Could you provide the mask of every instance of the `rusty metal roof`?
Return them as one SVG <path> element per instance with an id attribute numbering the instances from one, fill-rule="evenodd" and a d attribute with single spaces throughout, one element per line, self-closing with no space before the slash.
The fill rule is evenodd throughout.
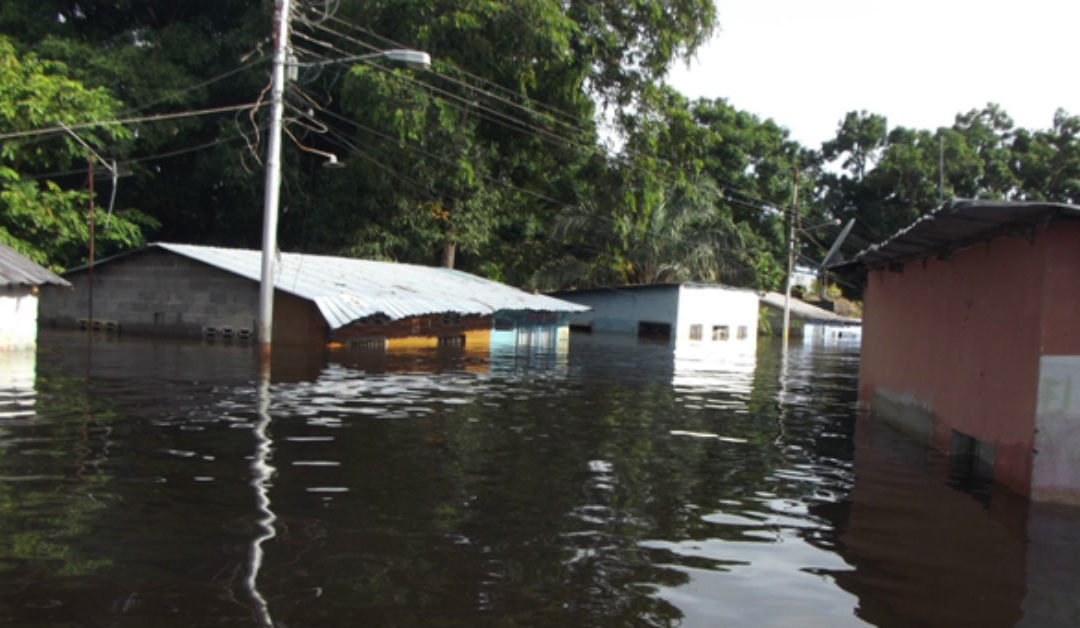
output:
<path id="1" fill-rule="evenodd" d="M 589 308 L 551 297 L 531 293 L 454 269 L 297 253 L 280 253 L 275 264 L 274 288 L 314 302 L 332 329 L 375 314 L 382 314 L 394 319 L 433 313 L 454 312 L 465 314 L 490 314 L 500 310 L 567 312 L 585 311 Z M 149 246 L 163 249 L 256 281 L 261 278 L 261 252 L 257 250 L 222 248 L 182 244 L 154 243 Z"/>
<path id="2" fill-rule="evenodd" d="M 49 284 L 64 286 L 70 286 L 70 283 L 0 242 L 0 286 L 33 286 Z"/>
<path id="3" fill-rule="evenodd" d="M 1039 225 L 1062 219 L 1080 219 L 1080 206 L 1056 203 L 972 200 L 959 199 L 948 202 L 923 216 L 885 241 L 862 250 L 850 260 L 832 265 L 830 269 L 840 272 L 853 271 L 860 267 L 876 267 L 894 263 L 903 263 L 934 254 L 943 255 L 999 235 L 1016 234 L 1029 234 Z"/>

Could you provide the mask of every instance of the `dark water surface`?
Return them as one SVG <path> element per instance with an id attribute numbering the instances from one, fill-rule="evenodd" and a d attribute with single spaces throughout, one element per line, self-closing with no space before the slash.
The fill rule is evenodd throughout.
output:
<path id="1" fill-rule="evenodd" d="M 487 360 L 434 356 L 379 363 L 278 353 L 272 383 L 260 392 L 251 348 L 134 340 L 97 341 L 89 355 L 85 336 L 43 333 L 34 368 L 0 379 L 0 625 L 31 626 L 828 626 L 1080 626 L 1080 511 L 1031 505 L 1013 495 L 950 473 L 947 460 L 856 414 L 857 347 L 794 347 L 783 360 L 778 346 L 765 342 L 754 357 L 711 366 L 679 357 L 662 347 L 575 336 L 569 355 L 504 351 Z"/>

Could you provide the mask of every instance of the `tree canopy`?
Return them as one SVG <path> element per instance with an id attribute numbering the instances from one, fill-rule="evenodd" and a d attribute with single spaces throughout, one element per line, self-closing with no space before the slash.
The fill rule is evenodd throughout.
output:
<path id="1" fill-rule="evenodd" d="M 848 250 L 883 239 L 951 196 L 1073 202 L 1080 200 L 1080 119 L 1061 109 L 1046 129 L 1019 129 L 997 104 L 959 114 L 951 125 L 931 130 L 890 127 L 882 114 L 853 110 L 838 122 L 836 137 L 817 147 L 800 146 L 781 124 L 715 99 L 690 101 L 664 84 L 665 72 L 712 35 L 719 24 L 712 0 L 515 0 L 297 0 L 293 13 L 279 242 L 283 249 L 456 266 L 518 285 L 543 289 L 614 283 L 705 280 L 772 289 L 783 282 L 786 215 L 799 219 L 803 258 L 820 260 L 836 231 L 811 227 L 856 218 Z M 244 0 L 13 0 L 0 5 L 0 182 L 0 240 L 58 269 L 86 260 L 87 156 L 120 164 L 113 211 L 103 211 L 98 237 L 105 252 L 135 246 L 149 238 L 243 247 L 259 246 L 273 2 Z M 372 55 L 395 47 L 428 51 L 435 62 L 429 71 L 400 67 Z M 115 183 L 104 177 L 94 187 L 98 207 L 109 205 Z M 796 185 L 799 206 L 790 211 Z"/>

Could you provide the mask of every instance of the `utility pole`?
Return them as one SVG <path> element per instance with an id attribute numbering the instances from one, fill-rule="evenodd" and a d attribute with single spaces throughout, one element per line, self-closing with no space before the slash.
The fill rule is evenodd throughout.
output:
<path id="1" fill-rule="evenodd" d="M 87 183 L 88 189 L 88 266 L 88 315 L 87 319 L 88 331 L 93 330 L 93 274 L 95 258 L 95 242 L 96 222 L 94 196 L 94 163 L 97 159 L 112 175 L 112 188 L 109 209 L 110 216 L 115 199 L 119 172 L 115 160 L 110 163 L 94 150 L 91 145 L 62 122 L 58 122 L 60 126 L 87 151 L 88 175 Z"/>
<path id="2" fill-rule="evenodd" d="M 783 319 L 782 346 L 785 356 L 789 345 L 790 321 L 790 311 L 792 276 L 794 270 L 796 229 L 795 224 L 797 211 L 799 180 L 799 170 L 797 165 L 794 170 L 792 202 L 789 217 L 787 276 L 785 284 L 785 295 Z"/>
<path id="3" fill-rule="evenodd" d="M 88 310 L 87 331 L 92 337 L 93 325 L 93 294 L 95 243 L 96 224 L 94 198 L 94 187 L 93 183 L 94 177 L 94 156 L 88 153 L 87 157 L 88 169 L 88 191 L 89 195 L 88 214 L 88 270 L 87 274 L 88 282 Z"/>
<path id="4" fill-rule="evenodd" d="M 284 105 L 283 98 L 286 79 L 285 69 L 289 40 L 291 0 L 275 0 L 274 33 L 274 48 L 271 95 L 271 112 L 265 180 L 261 272 L 259 299 L 259 318 L 258 337 L 261 367 L 268 370 L 271 350 L 273 318 L 274 274 L 274 261 L 277 249 L 277 228 L 280 198 L 282 121 Z"/>

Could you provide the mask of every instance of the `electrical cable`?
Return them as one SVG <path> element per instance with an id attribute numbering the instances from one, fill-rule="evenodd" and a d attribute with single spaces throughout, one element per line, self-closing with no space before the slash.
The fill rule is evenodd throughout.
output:
<path id="1" fill-rule="evenodd" d="M 139 117 L 134 117 L 69 124 L 68 128 L 74 130 L 106 126 L 149 123 L 168 120 L 200 116 L 252 108 L 258 105 L 258 103 L 244 103 L 244 104 L 224 106 L 211 108 L 165 113 Z M 9 139 L 19 137 L 29 137 L 66 132 L 63 126 L 56 126 L 16 132 L 0 133 L 0 139 Z"/>
<path id="2" fill-rule="evenodd" d="M 771 207 L 782 207 L 786 204 L 761 198 L 749 193 L 733 189 L 739 187 L 733 182 L 712 176 L 720 183 L 728 184 L 729 188 L 745 197 Z M 398 47 L 404 47 L 400 43 L 348 22 L 335 17 L 332 21 L 349 26 L 355 30 L 365 33 Z M 359 45 L 370 50 L 378 50 L 378 48 L 368 43 L 335 30 L 324 27 L 324 29 L 346 40 Z M 490 93 L 462 82 L 455 81 L 465 87 L 490 96 Z M 514 92 L 480 77 L 475 77 L 512 94 Z M 522 105 L 514 105 L 520 108 L 524 109 L 533 115 L 541 114 Z M 454 81 L 456 80 L 441 73 L 435 72 L 441 77 L 448 80 Z M 659 160 L 671 165 L 671 161 L 661 156 L 657 156 Z M 595 146 L 588 146 L 590 150 L 602 151 L 602 148 Z M 638 152 L 630 151 L 629 156 L 643 156 Z M 458 67 L 446 61 L 439 61 L 453 67 Z M 649 171 L 648 173 L 658 177 L 657 173 Z M 574 141 L 564 137 L 565 141 L 572 142 Z M 340 49 L 335 47 L 338 51 L 347 52 Z M 550 134 L 554 134 L 550 131 L 544 130 Z M 565 112 L 559 112 L 568 116 Z M 579 127 L 574 127 L 580 131 Z M 376 64 L 371 64 L 380 67 Z"/>

